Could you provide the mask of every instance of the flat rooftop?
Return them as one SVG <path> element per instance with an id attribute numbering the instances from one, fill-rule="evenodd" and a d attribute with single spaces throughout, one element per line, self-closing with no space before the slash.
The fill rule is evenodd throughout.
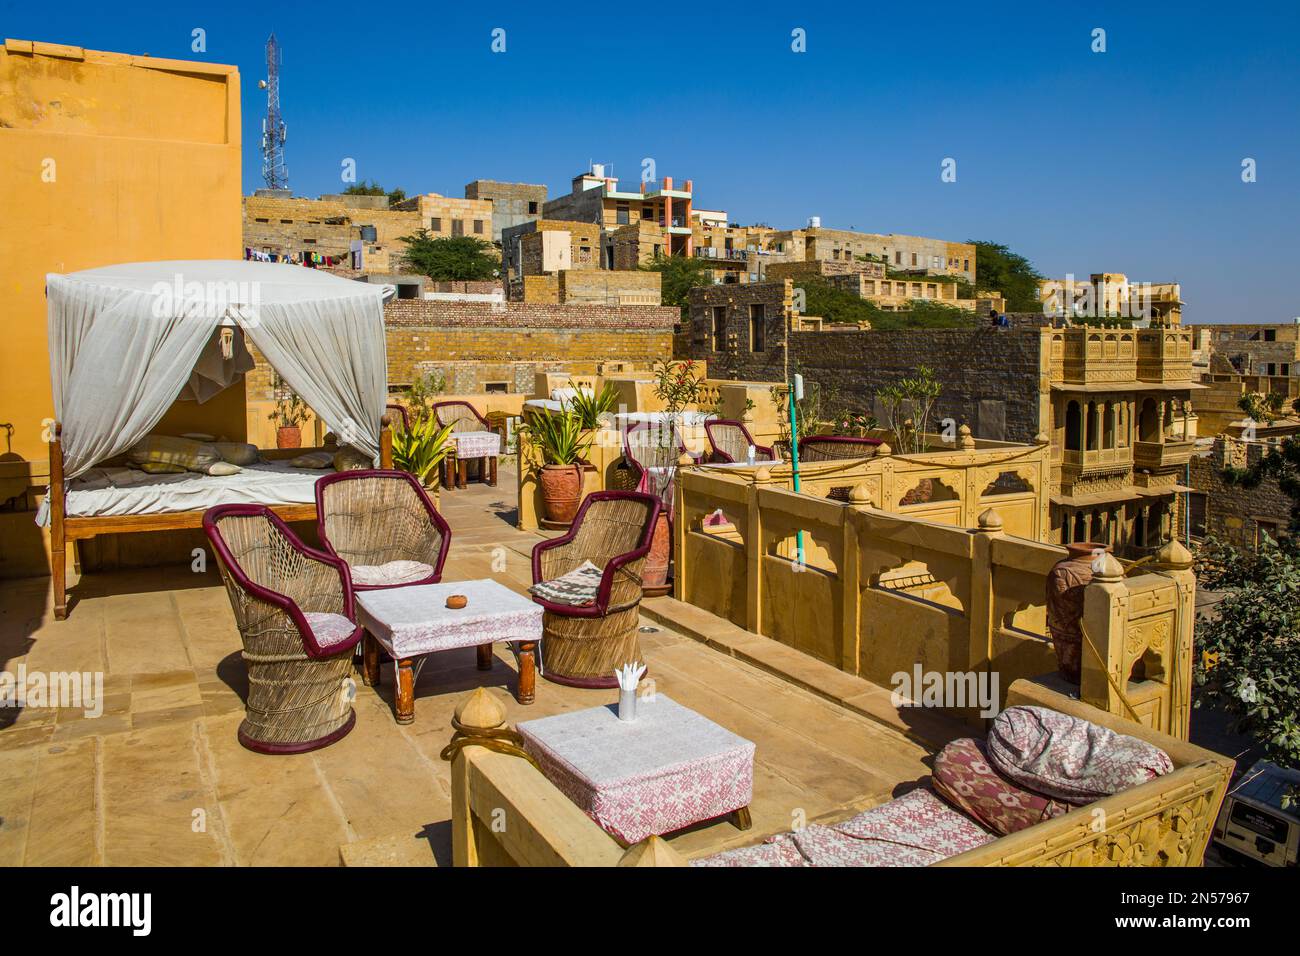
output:
<path id="1" fill-rule="evenodd" d="M 175 566 L 92 574 L 73 582 L 78 599 L 67 621 L 54 621 L 48 578 L 10 580 L 0 591 L 0 658 L 6 671 L 104 672 L 103 716 L 91 718 L 78 709 L 0 709 L 0 865 L 450 865 L 450 767 L 438 754 L 452 736 L 451 713 L 476 687 L 485 686 L 506 705 L 508 722 L 612 703 L 618 691 L 582 690 L 538 680 L 536 704 L 524 708 L 514 701 L 515 661 L 501 644 L 490 672 L 477 671 L 472 648 L 433 655 L 417 683 L 415 723 L 399 727 L 392 718 L 392 668 L 386 664 L 380 688 L 366 688 L 357 671 L 356 727 L 345 740 L 310 754 L 274 757 L 247 752 L 235 740 L 247 684 L 238 631 L 215 569 L 199 574 Z M 659 631 L 640 635 L 655 688 L 757 744 L 751 830 L 743 833 L 724 820 L 672 836 L 671 843 L 688 858 L 754 842 L 806 820 L 834 819 L 887 800 L 929 773 L 930 746 L 834 700 L 839 694 L 872 693 L 866 683 L 828 668 L 838 690 L 820 690 L 814 677 L 793 682 L 773 672 L 784 658 L 811 673 L 822 665 L 758 636 L 741 634 L 744 654 L 728 649 L 728 634 L 706 643 L 666 625 L 663 612 L 642 620 Z M 455 533 L 444 580 L 493 577 L 522 592 L 531 581 L 528 557 L 539 536 L 514 529 L 514 470 L 503 466 L 498 488 L 481 485 L 442 495 L 442 508 Z M 970 731 L 952 723 L 951 738 Z"/>

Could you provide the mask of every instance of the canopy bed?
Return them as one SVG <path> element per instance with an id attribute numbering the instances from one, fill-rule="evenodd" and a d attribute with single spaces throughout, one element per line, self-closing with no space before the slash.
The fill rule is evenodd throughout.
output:
<path id="1" fill-rule="evenodd" d="M 48 323 L 55 419 L 50 428 L 50 489 L 37 520 L 50 527 L 55 616 L 67 617 L 66 558 L 67 545 L 102 534 L 201 528 L 204 511 L 215 504 L 265 504 L 285 521 L 316 520 L 314 485 L 320 471 L 289 467 L 289 459 L 317 449 L 263 449 L 235 468 L 152 473 L 121 466 L 123 455 L 147 439 L 176 400 L 208 401 L 254 367 L 244 340 L 252 343 L 290 389 L 297 393 L 349 450 L 372 466 L 391 467 L 383 301 L 394 293 L 391 286 L 361 283 L 314 270 L 261 262 L 198 260 L 122 264 L 47 277 Z"/>

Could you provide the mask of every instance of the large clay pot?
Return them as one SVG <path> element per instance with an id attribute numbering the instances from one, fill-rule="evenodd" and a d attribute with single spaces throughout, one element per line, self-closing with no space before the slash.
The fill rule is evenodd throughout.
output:
<path id="1" fill-rule="evenodd" d="M 1074 684 L 1080 683 L 1083 638 L 1082 627 L 1085 588 L 1093 578 L 1092 564 L 1098 551 L 1107 551 L 1106 545 L 1093 542 L 1080 542 L 1067 545 L 1068 556 L 1058 562 L 1048 573 L 1046 586 L 1047 620 L 1062 677 Z"/>
<path id="2" fill-rule="evenodd" d="M 656 596 L 667 594 L 670 589 L 668 579 L 672 545 L 670 521 L 662 511 L 658 516 L 655 528 L 651 539 L 650 550 L 644 563 L 642 576 L 643 584 L 643 593 L 647 596 Z"/>
<path id="3" fill-rule="evenodd" d="M 583 472 L 581 465 L 557 465 L 547 464 L 540 470 L 539 479 L 542 495 L 544 513 L 547 521 L 557 524 L 571 524 L 575 517 L 582 498 Z"/>
<path id="4" fill-rule="evenodd" d="M 296 448 L 301 447 L 301 429 L 297 426 L 282 426 L 277 429 L 277 448 Z"/>

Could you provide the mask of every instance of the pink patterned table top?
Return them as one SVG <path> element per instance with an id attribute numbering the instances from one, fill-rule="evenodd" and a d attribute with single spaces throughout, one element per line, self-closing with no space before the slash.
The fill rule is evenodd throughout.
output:
<path id="1" fill-rule="evenodd" d="M 522 722 L 516 728 L 549 780 L 604 829 L 628 845 L 747 807 L 752 798 L 754 744 L 661 694 L 638 700 L 638 717 L 630 723 L 618 720 L 616 704 Z"/>
<path id="2" fill-rule="evenodd" d="M 454 648 L 506 641 L 536 641 L 541 637 L 543 609 L 529 599 L 490 579 L 484 579 L 356 592 L 357 621 L 368 629 L 392 656 L 401 659 Z M 447 596 L 463 593 L 468 599 L 467 607 L 457 610 L 445 607 Z"/>
<path id="3" fill-rule="evenodd" d="M 457 457 L 467 459 L 483 457 L 499 457 L 501 449 L 501 437 L 499 433 L 488 431 L 478 431 L 474 432 L 454 432 L 451 437 L 455 440 Z"/>

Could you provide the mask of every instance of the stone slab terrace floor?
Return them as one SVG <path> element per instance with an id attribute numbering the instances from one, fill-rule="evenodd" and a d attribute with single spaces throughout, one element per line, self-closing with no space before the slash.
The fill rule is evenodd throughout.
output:
<path id="1" fill-rule="evenodd" d="M 515 661 L 501 644 L 490 672 L 477 671 L 473 649 L 438 654 L 426 665 L 417 688 L 416 721 L 404 727 L 393 722 L 391 666 L 377 690 L 357 682 L 356 727 L 346 739 L 313 754 L 269 757 L 246 751 L 235 740 L 247 681 L 230 605 L 214 570 L 198 575 L 185 566 L 86 574 L 73 588 L 79 600 L 67 621 L 53 621 L 48 578 L 0 581 L 0 658 L 8 671 L 103 671 L 104 714 L 93 719 L 74 709 L 0 710 L 0 865 L 318 865 L 357 864 L 448 865 L 450 860 L 449 766 L 438 755 L 450 738 L 452 709 L 476 687 L 487 686 L 507 707 L 509 722 L 611 703 L 618 692 L 568 688 L 539 679 L 535 705 L 523 708 L 514 701 Z M 724 821 L 673 836 L 677 849 L 691 857 L 759 840 L 805 820 L 834 817 L 884 801 L 928 773 L 928 747 L 755 666 L 675 631 L 660 619 L 657 633 L 640 635 L 655 688 L 757 743 L 752 830 L 743 833 Z M 539 537 L 514 529 L 514 471 L 503 467 L 497 489 L 476 484 L 441 498 L 455 537 L 443 579 L 495 578 L 522 592 L 530 582 L 528 556 Z"/>

